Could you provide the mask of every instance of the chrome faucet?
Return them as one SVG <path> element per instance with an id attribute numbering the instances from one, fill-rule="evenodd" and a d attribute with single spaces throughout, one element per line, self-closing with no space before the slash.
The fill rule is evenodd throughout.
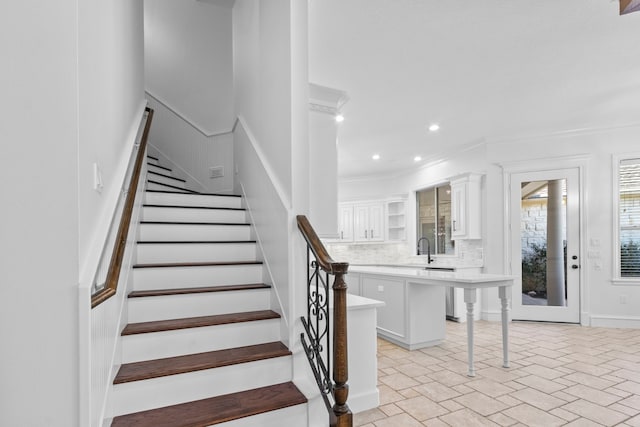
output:
<path id="1" fill-rule="evenodd" d="M 422 237 L 418 239 L 417 244 L 417 255 L 421 255 L 421 245 L 420 245 L 423 240 L 426 240 L 427 244 L 427 263 L 429 264 L 433 261 L 431 257 L 431 253 L 430 242 L 427 237 Z"/>

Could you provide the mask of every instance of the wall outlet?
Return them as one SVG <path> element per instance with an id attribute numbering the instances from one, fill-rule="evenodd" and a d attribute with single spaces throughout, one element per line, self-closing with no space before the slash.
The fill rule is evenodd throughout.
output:
<path id="1" fill-rule="evenodd" d="M 93 167 L 93 188 L 96 192 L 101 193 L 103 189 L 103 185 L 102 174 L 101 170 L 98 164 L 94 162 Z"/>
<path id="2" fill-rule="evenodd" d="M 377 289 L 379 293 L 380 292 L 384 292 L 384 285 L 378 285 Z"/>
<path id="3" fill-rule="evenodd" d="M 619 296 L 619 300 L 620 304 L 627 304 L 627 299 L 628 299 L 627 295 L 623 294 L 622 294 L 620 295 Z"/>

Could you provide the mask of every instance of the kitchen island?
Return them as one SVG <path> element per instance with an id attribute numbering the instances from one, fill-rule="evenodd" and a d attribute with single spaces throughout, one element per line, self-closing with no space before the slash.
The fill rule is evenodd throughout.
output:
<path id="1" fill-rule="evenodd" d="M 423 267 L 357 266 L 349 267 L 349 273 L 346 279 L 351 292 L 369 298 L 383 301 L 387 304 L 379 309 L 377 330 L 379 336 L 411 350 L 440 344 L 445 338 L 445 288 L 463 288 L 467 314 L 468 368 L 468 376 L 475 376 L 473 352 L 474 326 L 474 307 L 477 300 L 477 289 L 497 287 L 501 304 L 503 352 L 503 367 L 509 367 L 508 343 L 509 301 L 514 280 L 512 276 L 459 271 L 453 272 L 449 271 L 427 270 Z"/>

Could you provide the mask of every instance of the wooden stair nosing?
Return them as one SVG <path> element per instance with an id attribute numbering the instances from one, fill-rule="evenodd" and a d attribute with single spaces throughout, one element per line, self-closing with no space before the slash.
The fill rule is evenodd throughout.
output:
<path id="1" fill-rule="evenodd" d="M 146 154 L 148 155 L 146 157 L 154 160 L 159 161 L 159 158 Z"/>
<path id="2" fill-rule="evenodd" d="M 176 225 L 210 225 L 233 226 L 250 226 L 250 223 L 240 223 L 218 222 L 198 222 L 176 221 L 140 221 L 140 224 L 153 224 Z"/>
<path id="3" fill-rule="evenodd" d="M 272 319 L 277 319 L 281 317 L 279 314 L 271 310 L 260 310 L 256 311 L 194 317 L 190 318 L 174 319 L 144 322 L 128 324 L 121 333 L 122 336 L 166 331 L 229 324 Z"/>
<path id="4" fill-rule="evenodd" d="M 270 289 L 272 286 L 262 283 L 255 283 L 253 284 L 227 285 L 200 287 L 178 288 L 137 291 L 133 291 L 128 294 L 128 298 L 134 298 L 149 297 L 162 296 L 181 295 L 203 293 L 251 290 Z"/>
<path id="5" fill-rule="evenodd" d="M 184 262 L 162 263 L 155 263 L 135 264 L 132 268 L 161 268 L 184 267 L 205 267 L 209 266 L 250 265 L 260 265 L 263 263 L 260 261 L 235 261 L 211 262 L 205 261 L 207 262 Z"/>
<path id="6" fill-rule="evenodd" d="M 172 172 L 172 169 L 159 165 L 154 164 L 150 163 L 147 163 L 148 166 L 152 166 L 155 167 Z"/>
<path id="7" fill-rule="evenodd" d="M 187 194 L 202 194 L 195 191 L 180 187 L 152 180 L 153 179 L 147 179 L 148 184 L 149 183 L 158 185 L 179 190 Z"/>
<path id="8" fill-rule="evenodd" d="M 243 197 L 240 195 L 230 194 L 212 193 L 194 192 L 194 194 L 198 195 L 207 196 L 228 197 Z M 146 190 L 146 192 L 159 193 L 165 193 L 174 194 L 176 193 L 171 191 L 157 190 Z"/>
<path id="9" fill-rule="evenodd" d="M 198 206 L 178 205 L 170 205 L 148 204 L 142 204 L 143 207 L 166 208 L 176 208 L 195 209 L 216 210 L 239 211 L 247 211 L 243 208 L 221 207 Z"/>
<path id="10" fill-rule="evenodd" d="M 149 174 L 155 175 L 170 179 L 186 183 L 186 180 L 184 179 L 171 176 L 167 175 L 152 171 L 148 171 L 148 175 Z"/>
<path id="11" fill-rule="evenodd" d="M 294 406 L 307 403 L 307 399 L 292 382 L 288 382 L 245 391 L 239 392 L 135 413 L 118 416 L 113 419 L 112 427 L 204 427 Z"/>
<path id="12" fill-rule="evenodd" d="M 291 351 L 281 342 L 266 343 L 206 352 L 171 357 L 123 364 L 120 368 L 113 382 L 113 385 L 198 371 L 280 357 L 292 355 Z"/>
<path id="13" fill-rule="evenodd" d="M 214 241 L 137 241 L 136 244 L 197 244 L 254 244 L 258 242 L 255 240 L 216 240 Z"/>

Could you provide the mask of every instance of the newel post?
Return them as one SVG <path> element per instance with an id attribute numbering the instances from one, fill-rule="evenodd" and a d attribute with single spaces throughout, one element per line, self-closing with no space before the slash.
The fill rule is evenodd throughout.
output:
<path id="1" fill-rule="evenodd" d="M 333 366 L 334 395 L 335 403 L 332 409 L 333 413 L 331 419 L 331 427 L 352 427 L 352 414 L 347 404 L 349 388 L 347 383 L 348 379 L 348 357 L 347 334 L 347 287 L 344 277 L 348 269 L 348 263 L 333 263 L 332 268 L 335 278 L 332 289 L 333 289 L 334 324 L 333 333 L 333 357 L 334 361 Z"/>

